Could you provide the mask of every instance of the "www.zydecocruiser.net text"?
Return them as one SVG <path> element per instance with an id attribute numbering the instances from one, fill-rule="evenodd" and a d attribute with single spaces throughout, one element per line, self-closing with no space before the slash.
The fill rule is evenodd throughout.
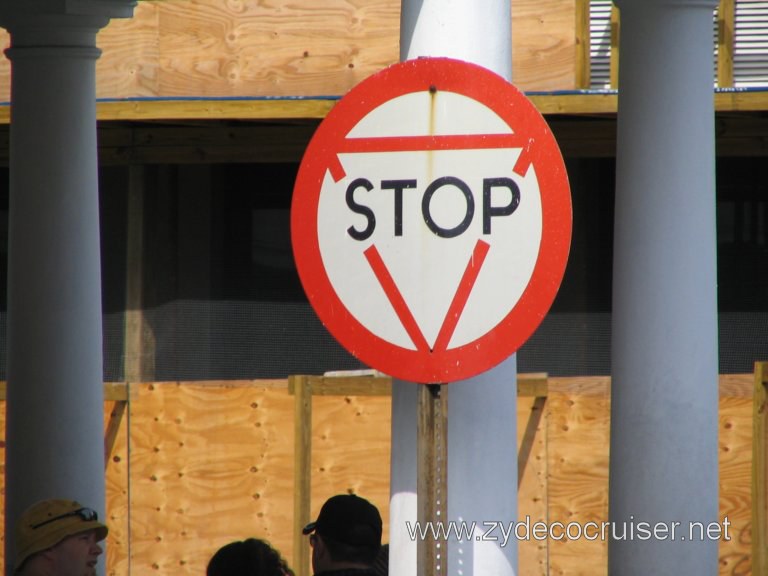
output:
<path id="1" fill-rule="evenodd" d="M 671 521 L 652 522 L 644 520 L 637 520 L 631 515 L 629 521 L 575 522 L 554 522 L 532 521 L 529 516 L 520 521 L 494 521 L 472 522 L 461 521 L 437 522 L 405 522 L 407 532 L 410 540 L 465 541 L 484 541 L 497 542 L 503 547 L 511 540 L 522 541 L 533 540 L 540 541 L 549 539 L 557 541 L 568 540 L 613 540 L 644 541 L 652 540 L 665 541 L 679 541 L 730 540 L 729 529 L 731 524 L 726 515 L 721 522 Z"/>

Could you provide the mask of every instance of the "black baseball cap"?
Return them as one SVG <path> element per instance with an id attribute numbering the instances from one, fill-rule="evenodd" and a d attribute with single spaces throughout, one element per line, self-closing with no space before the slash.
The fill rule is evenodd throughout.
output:
<path id="1" fill-rule="evenodd" d="M 303 529 L 303 534 L 306 535 L 316 531 L 321 536 L 340 543 L 356 547 L 368 547 L 377 549 L 381 546 L 382 526 L 382 520 L 378 509 L 366 499 L 352 494 L 343 494 L 331 497 L 324 503 L 316 520 L 306 525 Z"/>

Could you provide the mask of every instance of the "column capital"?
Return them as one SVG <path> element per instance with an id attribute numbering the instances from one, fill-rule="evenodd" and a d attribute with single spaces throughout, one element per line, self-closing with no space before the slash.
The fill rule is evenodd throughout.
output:
<path id="1" fill-rule="evenodd" d="M 137 0 L 0 0 L 0 27 L 6 28 L 11 34 L 13 47 L 71 46 L 93 45 L 96 33 L 110 22 L 112 18 L 131 18 Z"/>

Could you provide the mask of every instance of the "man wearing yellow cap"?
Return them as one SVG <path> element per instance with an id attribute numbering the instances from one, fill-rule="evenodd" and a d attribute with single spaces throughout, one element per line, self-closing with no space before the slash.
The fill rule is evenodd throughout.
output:
<path id="1" fill-rule="evenodd" d="M 94 576 L 98 557 L 104 552 L 99 543 L 106 538 L 108 531 L 107 526 L 99 522 L 96 511 L 71 500 L 53 499 L 36 503 L 24 511 L 16 525 L 16 558 L 14 572 L 17 576 Z"/>

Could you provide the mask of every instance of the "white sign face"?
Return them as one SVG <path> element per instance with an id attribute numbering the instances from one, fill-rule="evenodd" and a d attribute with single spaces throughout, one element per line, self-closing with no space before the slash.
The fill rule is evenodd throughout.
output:
<path id="1" fill-rule="evenodd" d="M 297 178 L 292 215 L 292 233 L 298 269 L 309 298 L 325 325 L 351 352 L 375 368 L 400 378 L 424 382 L 442 382 L 463 379 L 489 368 L 513 352 L 533 332 L 551 304 L 564 270 L 570 239 L 570 196 L 561 156 L 542 118 L 514 87 L 483 68 L 449 59 L 421 59 L 394 66 L 360 84 L 333 109 L 312 140 Z M 553 147 L 557 163 L 554 179 L 548 169 Z M 547 237 L 545 228 L 548 221 L 563 227 Z M 520 98 L 527 106 L 524 114 L 510 118 L 510 111 L 520 112 Z M 349 111 L 340 106 L 352 98 Z M 383 86 L 395 93 L 384 97 Z M 374 94 L 375 105 L 365 108 Z M 342 120 L 333 122 L 338 109 Z M 538 124 L 531 131 L 531 116 Z"/>

